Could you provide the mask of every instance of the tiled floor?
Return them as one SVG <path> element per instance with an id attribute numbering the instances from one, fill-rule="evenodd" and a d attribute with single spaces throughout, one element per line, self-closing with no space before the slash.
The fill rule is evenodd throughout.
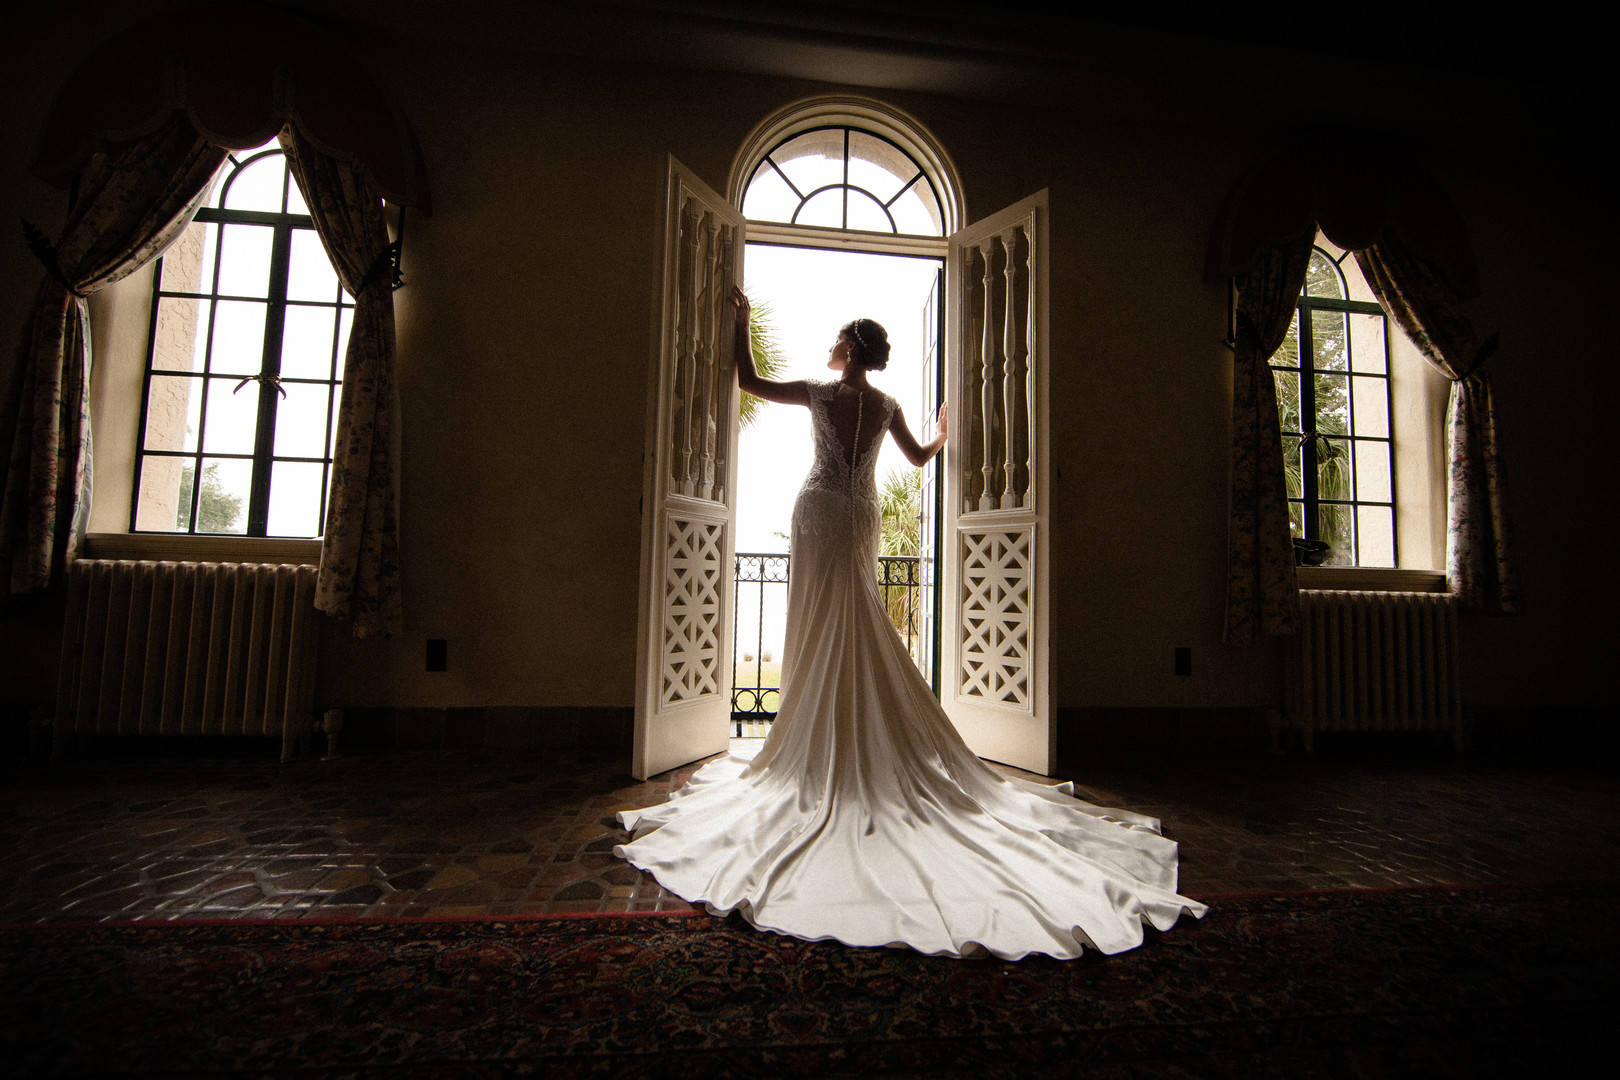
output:
<path id="1" fill-rule="evenodd" d="M 485 751 L 396 751 L 324 762 L 209 758 L 86 759 L 6 770 L 0 802 L 0 921 L 498 915 L 689 909 L 648 876 L 613 858 L 615 810 L 660 802 L 693 767 L 638 783 L 626 776 L 623 760 L 560 759 L 536 752 Z M 1322 753 L 1313 758 L 1239 751 L 1224 757 L 1097 759 L 1075 777 L 1084 798 L 1158 816 L 1181 847 L 1181 889 L 1191 894 L 1447 883 L 1615 878 L 1620 850 L 1613 822 L 1619 803 L 1613 766 L 1531 764 L 1424 753 Z"/>

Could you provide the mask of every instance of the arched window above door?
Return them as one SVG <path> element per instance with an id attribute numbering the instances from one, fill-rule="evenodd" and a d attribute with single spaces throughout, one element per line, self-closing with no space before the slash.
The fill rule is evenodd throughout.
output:
<path id="1" fill-rule="evenodd" d="M 849 97 L 822 97 L 796 103 L 767 118 L 753 131 L 733 165 L 729 196 L 748 218 L 750 239 L 813 245 L 831 243 L 831 233 L 859 233 L 862 246 L 922 254 L 943 255 L 943 242 L 964 220 L 960 188 L 953 166 L 936 140 L 916 120 L 881 102 Z"/>
<path id="2" fill-rule="evenodd" d="M 855 127 L 820 127 L 786 138 L 770 150 L 756 167 L 746 190 L 742 210 L 752 220 L 901 234 L 943 236 L 943 217 L 933 180 L 911 155 L 881 135 Z"/>

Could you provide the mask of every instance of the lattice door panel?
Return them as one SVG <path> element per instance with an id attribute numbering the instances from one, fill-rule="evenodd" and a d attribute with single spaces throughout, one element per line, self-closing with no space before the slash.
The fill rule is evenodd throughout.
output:
<path id="1" fill-rule="evenodd" d="M 959 535 L 961 572 L 958 693 L 965 697 L 1029 710 L 1033 686 L 1033 595 L 1034 583 L 1033 528 L 963 531 Z"/>
<path id="2" fill-rule="evenodd" d="M 682 520 L 672 515 L 667 520 L 667 558 L 664 585 L 663 617 L 662 702 L 667 704 L 718 695 L 721 689 L 720 644 L 722 625 L 721 591 L 725 566 L 724 527 L 719 523 Z"/>

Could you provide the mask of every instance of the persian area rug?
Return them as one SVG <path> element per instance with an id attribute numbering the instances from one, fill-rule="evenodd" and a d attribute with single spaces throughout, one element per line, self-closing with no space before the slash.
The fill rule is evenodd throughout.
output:
<path id="1" fill-rule="evenodd" d="M 1617 1016 L 1620 931 L 1605 905 L 1614 886 L 1596 884 L 1343 892 L 1212 898 L 1212 911 L 1125 954 L 1066 962 L 934 959 L 907 951 L 800 942 L 703 915 L 519 920 L 33 925 L 0 928 L 0 1058 L 14 1076 L 577 1077 L 939 1076 L 1475 1077 L 1537 1075 L 1594 1051 Z"/>

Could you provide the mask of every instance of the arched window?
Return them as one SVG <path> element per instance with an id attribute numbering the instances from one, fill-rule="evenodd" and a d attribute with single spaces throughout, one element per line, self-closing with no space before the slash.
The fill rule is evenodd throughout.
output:
<path id="1" fill-rule="evenodd" d="M 836 246 L 876 252 L 944 256 L 946 238 L 963 225 L 964 210 L 954 168 L 941 147 L 916 120 L 883 103 L 861 98 L 830 96 L 798 102 L 765 119 L 742 146 L 732 168 L 729 200 L 748 218 L 749 241 L 807 246 Z"/>
<path id="2" fill-rule="evenodd" d="M 1325 566 L 1396 567 L 1395 490 L 1393 479 L 1393 435 L 1390 384 L 1390 345 L 1386 315 L 1366 284 L 1355 261 L 1319 233 L 1289 336 L 1270 361 L 1276 379 L 1292 535 L 1328 544 Z"/>
<path id="3" fill-rule="evenodd" d="M 787 136 L 770 149 L 755 167 L 741 207 L 750 220 L 911 235 L 944 236 L 944 219 L 936 186 L 920 163 L 895 142 L 878 133 L 849 126 L 827 126 Z"/>
<path id="4" fill-rule="evenodd" d="M 153 317 L 138 447 L 131 531 L 313 538 L 322 532 L 343 359 L 353 316 L 353 298 L 342 289 L 276 140 L 232 157 L 204 208 L 162 259 L 154 276 Z"/>

